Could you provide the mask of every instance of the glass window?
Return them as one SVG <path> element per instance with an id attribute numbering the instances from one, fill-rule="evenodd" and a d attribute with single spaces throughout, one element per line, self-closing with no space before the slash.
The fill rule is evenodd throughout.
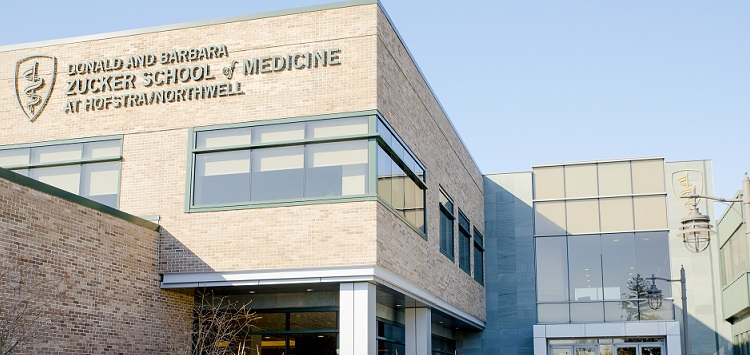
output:
<path id="1" fill-rule="evenodd" d="M 633 199 L 635 214 L 635 230 L 641 230 L 668 229 L 667 222 L 666 201 L 665 196 L 637 196 Z"/>
<path id="2" fill-rule="evenodd" d="M 604 322 L 604 314 L 603 303 L 599 302 L 593 302 L 591 303 L 570 303 L 570 321 L 575 323 L 590 322 Z"/>
<path id="3" fill-rule="evenodd" d="M 31 150 L 31 163 L 34 164 L 50 163 L 74 161 L 81 160 L 82 158 L 82 144 L 64 144 L 62 145 L 56 145 L 37 147 Z"/>
<path id="4" fill-rule="evenodd" d="M 598 195 L 597 174 L 597 168 L 595 164 L 591 164 L 587 165 L 577 165 L 565 166 L 565 182 L 566 198 L 593 197 Z"/>
<path id="5" fill-rule="evenodd" d="M 543 238 L 536 238 L 537 285 L 538 301 L 543 302 L 568 301 L 568 265 L 566 237 L 545 237 Z"/>
<path id="6" fill-rule="evenodd" d="M 83 164 L 83 168 L 82 191 L 80 191 L 81 196 L 85 197 L 100 203 L 110 206 L 117 206 L 118 202 L 120 173 L 120 162 L 104 162 L 106 163 L 88 164 Z"/>
<path id="7" fill-rule="evenodd" d="M 659 193 L 664 193 L 665 189 L 664 164 L 662 160 L 646 160 L 642 161 L 633 161 L 631 165 L 632 170 L 633 188 L 633 194 Z"/>
<path id="8" fill-rule="evenodd" d="M 305 138 L 305 123 L 293 123 L 289 124 L 280 124 L 260 126 L 256 126 L 252 128 L 252 140 L 254 144 L 262 144 L 284 142 L 303 141 Z"/>
<path id="9" fill-rule="evenodd" d="M 244 128 L 227 129 L 196 132 L 196 147 L 194 148 L 201 149 L 238 146 L 247 145 L 251 143 L 251 135 L 249 126 Z"/>
<path id="10" fill-rule="evenodd" d="M 333 330 L 337 329 L 337 312 L 333 311 L 329 311 L 325 312 L 290 312 L 289 330 Z"/>
<path id="11" fill-rule="evenodd" d="M 251 201 L 263 201 L 302 198 L 304 185 L 304 146 L 290 146 L 277 148 L 255 149 L 252 154 Z"/>
<path id="12" fill-rule="evenodd" d="M 535 213 L 535 235 L 564 235 L 566 232 L 566 222 L 565 202 L 540 202 L 534 203 Z"/>
<path id="13" fill-rule="evenodd" d="M 79 194 L 80 190 L 81 174 L 81 165 L 69 165 L 67 166 L 63 166 L 31 169 L 29 177 L 75 194 Z"/>
<path id="14" fill-rule="evenodd" d="M 356 117 L 352 118 L 315 121 L 308 122 L 307 131 L 307 139 L 318 139 L 367 134 L 369 130 L 369 121 L 368 117 Z"/>
<path id="15" fill-rule="evenodd" d="M 598 200 L 593 199 L 591 200 L 582 200 L 566 201 L 567 222 L 567 230 L 569 234 L 584 234 L 599 233 L 599 211 Z"/>
<path id="16" fill-rule="evenodd" d="M 454 225 L 453 204 L 447 196 L 440 190 L 440 212 L 441 210 L 440 219 L 440 251 L 452 260 L 454 257 Z"/>
<path id="17" fill-rule="evenodd" d="M 480 284 L 484 284 L 484 262 L 483 258 L 484 256 L 483 237 L 475 227 L 474 232 L 474 279 L 480 283 Z"/>
<path id="18" fill-rule="evenodd" d="M 603 295 L 601 269 L 602 262 L 600 258 L 601 254 L 600 241 L 599 235 L 585 235 L 581 236 L 572 236 L 568 238 L 568 248 L 570 291 L 570 299 L 574 301 L 584 301 L 603 300 Z"/>
<path id="19" fill-rule="evenodd" d="M 53 186 L 115 208 L 119 205 L 120 162 L 122 151 L 122 144 L 120 139 L 108 139 L 83 143 L 47 144 L 40 146 L 0 150 L 0 167 L 10 168 L 15 172 Z"/>
<path id="20" fill-rule="evenodd" d="M 471 247 L 470 222 L 463 212 L 459 208 L 459 236 L 460 234 L 459 243 L 459 268 L 470 274 L 471 272 L 471 261 L 470 257 Z"/>
<path id="21" fill-rule="evenodd" d="M 382 147 L 378 146 L 377 159 L 377 168 L 378 172 L 377 187 L 378 196 L 385 202 L 390 205 L 392 205 L 392 192 L 393 160 L 385 151 Z"/>
<path id="22" fill-rule="evenodd" d="M 636 246 L 636 271 L 645 278 L 649 277 L 653 274 L 658 277 L 670 279 L 671 275 L 669 260 L 669 247 L 668 232 L 640 232 L 635 234 Z M 657 281 L 657 287 L 662 290 L 664 297 L 671 297 L 671 284 L 666 282 Z"/>
<path id="23" fill-rule="evenodd" d="M 368 141 L 351 141 L 308 145 L 306 149 L 307 167 L 305 174 L 305 197 L 343 196 L 358 195 L 367 193 L 368 173 Z"/>
<path id="24" fill-rule="evenodd" d="M 624 198 L 608 198 L 600 199 L 601 227 L 601 232 L 613 232 L 632 231 L 634 226 L 633 217 L 633 205 L 631 197 L 626 197 Z"/>
<path id="25" fill-rule="evenodd" d="M 30 152 L 29 148 L 20 148 L 17 149 L 0 150 L 0 167 L 18 166 L 25 165 L 29 165 L 29 157 Z"/>
<path id="26" fill-rule="evenodd" d="M 635 235 L 632 233 L 621 233 L 617 234 L 609 234 L 601 236 L 602 261 L 603 289 L 604 300 L 615 300 L 627 298 L 628 291 L 627 286 L 630 279 L 636 275 L 635 242 Z"/>
<path id="27" fill-rule="evenodd" d="M 616 162 L 612 163 L 604 163 L 598 164 L 599 196 L 628 195 L 632 193 L 632 182 L 631 177 L 630 162 Z"/>
<path id="28" fill-rule="evenodd" d="M 193 194 L 194 198 L 193 203 L 199 205 L 232 204 L 250 201 L 250 151 L 230 151 L 225 152 L 197 155 L 195 159 L 195 181 Z"/>
<path id="29" fill-rule="evenodd" d="M 563 304 L 538 304 L 537 307 L 538 319 L 539 323 L 569 323 L 570 321 L 569 306 L 568 302 Z"/>
<path id="30" fill-rule="evenodd" d="M 562 165 L 555 167 L 533 168 L 534 178 L 534 199 L 560 199 L 565 197 L 565 182 Z"/>
<path id="31" fill-rule="evenodd" d="M 454 355 L 456 352 L 456 347 L 455 340 L 445 338 L 438 336 L 432 335 L 432 354 L 435 355 L 443 354 L 448 355 Z"/>

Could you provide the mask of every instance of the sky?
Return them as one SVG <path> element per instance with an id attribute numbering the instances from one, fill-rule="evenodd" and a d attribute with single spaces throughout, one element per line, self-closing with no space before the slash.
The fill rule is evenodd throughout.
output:
<path id="1" fill-rule="evenodd" d="M 715 196 L 731 198 L 741 187 L 742 175 L 750 169 L 750 150 L 744 134 L 750 132 L 750 0 L 539 0 L 445 1 L 407 0 L 380 0 L 382 4 L 466 145 L 483 173 L 529 171 L 532 165 L 575 161 L 660 156 L 669 161 L 712 159 Z M 262 12 L 332 2 L 315 0 L 237 1 L 90 1 L 5 1 L 0 18 L 0 46 Z"/>

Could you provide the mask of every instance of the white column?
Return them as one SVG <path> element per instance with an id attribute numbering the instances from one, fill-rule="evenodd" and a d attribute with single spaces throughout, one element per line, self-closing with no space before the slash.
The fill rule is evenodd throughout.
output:
<path id="1" fill-rule="evenodd" d="M 376 312 L 376 293 L 375 285 L 364 282 L 359 283 L 344 283 L 340 284 L 339 329 L 339 335 L 340 355 L 376 355 L 377 351 L 376 334 L 377 336 Z"/>
<path id="2" fill-rule="evenodd" d="M 405 315 L 406 355 L 431 355 L 432 351 L 432 347 L 431 340 L 432 336 L 431 325 L 431 310 L 427 308 L 405 308 Z"/>

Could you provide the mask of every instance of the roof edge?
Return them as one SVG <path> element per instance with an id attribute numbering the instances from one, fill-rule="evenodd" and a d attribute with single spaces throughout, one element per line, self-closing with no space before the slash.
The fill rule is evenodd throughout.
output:
<path id="1" fill-rule="evenodd" d="M 0 167 L 0 179 L 4 179 L 12 182 L 73 203 L 101 212 L 126 221 L 150 230 L 159 231 L 160 226 L 157 224 L 100 203 L 33 179 Z"/>
<path id="2" fill-rule="evenodd" d="M 234 16 L 164 25 L 95 34 L 41 41 L 23 43 L 0 46 L 0 52 L 5 52 L 56 45 L 70 44 L 89 41 L 101 40 L 134 35 L 135 35 L 199 27 L 266 18 L 326 10 L 342 8 L 360 5 L 374 4 L 378 4 L 378 0 L 348 0 L 338 2 L 322 4 L 286 9 L 277 10 Z"/>

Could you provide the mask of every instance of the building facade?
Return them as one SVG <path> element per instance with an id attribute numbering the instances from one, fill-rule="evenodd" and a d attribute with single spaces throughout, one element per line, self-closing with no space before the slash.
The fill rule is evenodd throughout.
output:
<path id="1" fill-rule="evenodd" d="M 146 333 L 165 324 L 189 332 L 194 296 L 204 289 L 233 302 L 250 303 L 260 317 L 241 344 L 226 344 L 247 354 L 533 354 L 538 355 L 679 354 L 684 348 L 682 322 L 688 322 L 692 354 L 726 354 L 730 329 L 719 317 L 718 246 L 701 255 L 690 254 L 672 235 L 686 211 L 679 196 L 697 186 L 711 193 L 710 161 L 665 163 L 661 157 L 534 166 L 531 172 L 482 175 L 382 7 L 375 0 L 354 0 L 333 4 L 224 19 L 20 45 L 0 47 L 0 168 L 7 180 L 74 198 L 73 203 L 128 216 L 127 221 L 153 226 L 147 242 L 131 234 L 120 236 L 128 247 L 144 244 L 152 248 L 153 269 L 122 267 L 125 274 L 147 271 L 140 279 L 157 280 L 147 292 L 152 299 L 178 299 L 169 312 L 153 311 Z M 675 280 L 682 264 L 688 272 L 689 320 L 680 319 L 680 284 L 656 281 L 665 298 L 659 309 L 648 308 L 642 294 L 651 276 Z M 164 347 L 141 348 L 95 341 L 94 345 L 123 352 L 164 353 Z M 190 341 L 179 331 L 170 348 Z M 67 334 L 84 343 L 90 331 Z M 103 278 L 118 281 L 118 274 L 104 271 Z"/>
<path id="2" fill-rule="evenodd" d="M 487 262 L 488 320 L 485 331 L 479 335 L 468 335 L 465 343 L 468 349 L 490 350 L 494 353 L 539 355 L 680 354 L 685 350 L 680 282 L 668 282 L 659 279 L 679 280 L 682 265 L 686 269 L 690 354 L 724 354 L 731 351 L 728 324 L 720 318 L 719 299 L 718 247 L 714 244 L 709 250 L 699 254 L 689 252 L 681 239 L 674 237 L 682 219 L 688 212 L 686 200 L 678 197 L 697 191 L 704 194 L 711 194 L 710 161 L 664 162 L 663 158 L 631 159 L 538 165 L 531 172 L 485 175 L 486 227 L 489 250 Z M 658 307 L 650 307 L 646 294 L 652 284 L 663 292 L 664 299 Z M 494 334 L 503 334 L 513 338 L 510 343 L 498 342 Z M 713 215 L 712 206 L 701 200 L 701 209 Z M 497 312 L 503 316 L 493 320 L 492 313 Z"/>
<path id="3" fill-rule="evenodd" d="M 267 354 L 286 353 L 350 354 L 455 352 L 454 330 L 481 330 L 486 322 L 482 242 L 484 230 L 483 187 L 481 174 L 381 7 L 375 1 L 355 1 L 152 30 L 134 31 L 0 48 L 0 167 L 160 224 L 158 268 L 163 291 L 208 289 L 235 300 L 252 300 L 253 309 L 262 317 L 244 347 Z"/>

